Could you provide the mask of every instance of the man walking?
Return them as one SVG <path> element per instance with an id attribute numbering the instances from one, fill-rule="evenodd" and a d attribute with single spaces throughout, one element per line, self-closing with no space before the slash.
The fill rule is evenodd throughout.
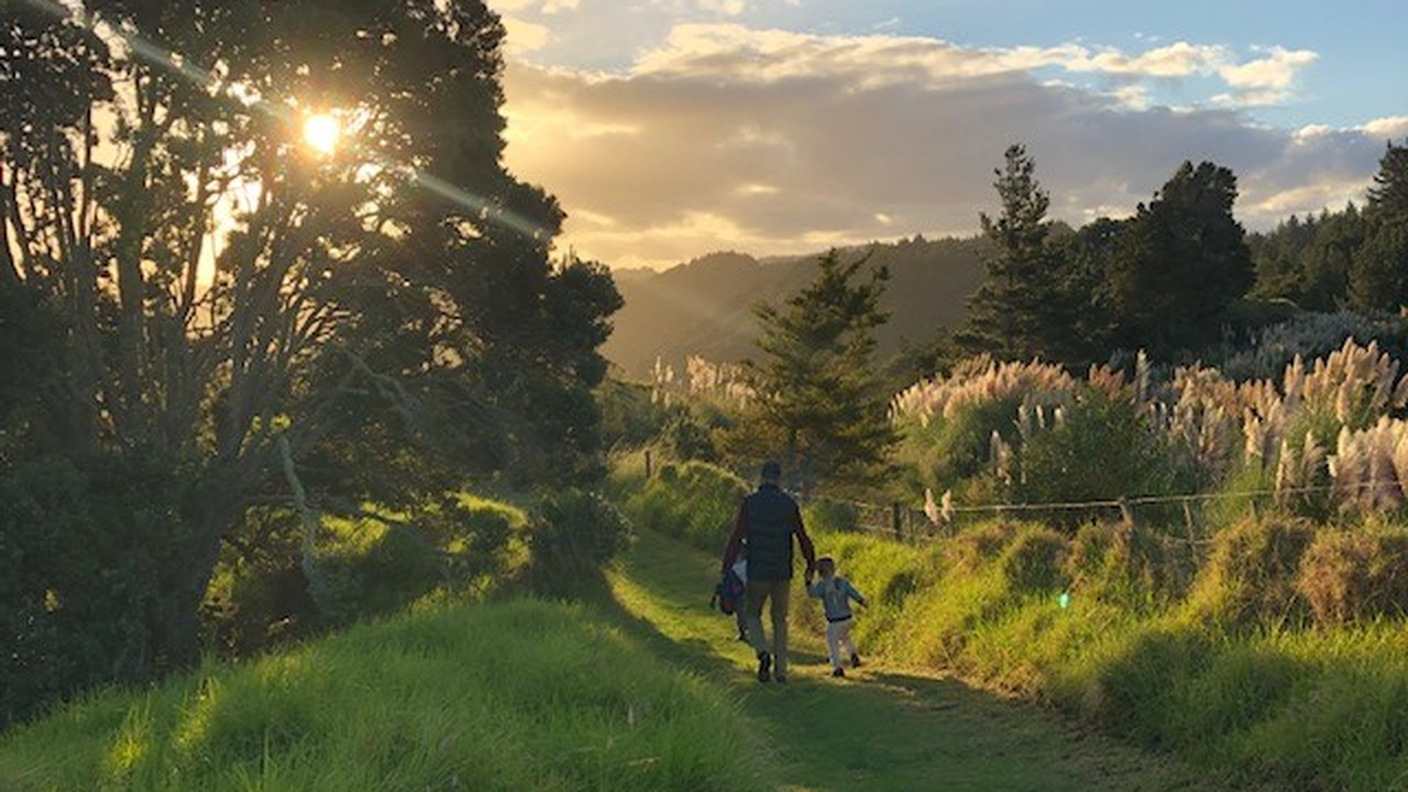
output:
<path id="1" fill-rule="evenodd" d="M 760 484 L 756 492 L 746 496 L 740 504 L 733 532 L 725 548 L 722 569 L 728 569 L 746 546 L 747 576 L 744 607 L 747 618 L 747 635 L 758 656 L 758 681 L 785 683 L 787 675 L 788 616 L 791 579 L 794 565 L 792 540 L 794 536 L 806 562 L 805 581 L 810 584 L 815 570 L 815 554 L 813 545 L 805 530 L 798 504 L 780 488 L 781 468 L 778 462 L 769 460 L 762 467 Z M 765 602 L 769 602 L 772 627 L 772 645 L 767 644 L 763 631 L 762 611 Z"/>

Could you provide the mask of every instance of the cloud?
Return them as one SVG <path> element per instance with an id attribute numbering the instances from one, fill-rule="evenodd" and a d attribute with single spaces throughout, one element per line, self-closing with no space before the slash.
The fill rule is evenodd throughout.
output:
<path id="1" fill-rule="evenodd" d="M 1180 109 L 1158 105 L 1145 75 L 1164 81 L 1186 75 L 1239 81 L 1229 91 L 1287 90 L 1280 76 L 1309 62 L 1304 55 L 1272 48 L 1228 79 L 1222 74 L 1233 57 L 1222 49 L 1177 43 L 1130 55 L 1072 45 L 1044 48 L 975 49 L 930 39 L 883 36 L 819 36 L 730 25 L 682 25 L 622 73 L 583 73 L 510 61 L 505 83 L 509 129 L 508 164 L 516 174 L 557 194 L 569 215 L 563 244 L 613 266 L 665 266 L 725 247 L 760 254 L 811 252 L 833 245 L 910 236 L 976 232 L 978 213 L 998 211 L 992 176 L 1008 143 L 1023 142 L 1036 160 L 1037 176 L 1052 195 L 1052 216 L 1080 225 L 1100 215 L 1119 216 L 1148 201 L 1184 160 L 1210 160 L 1232 168 L 1239 178 L 1238 217 L 1252 229 L 1361 197 L 1383 152 L 1384 138 L 1408 133 L 1408 118 L 1384 118 L 1357 129 L 1277 130 L 1253 123 L 1237 109 L 1209 104 Z M 1084 87 L 1037 75 L 1052 68 L 1069 76 L 1097 69 L 1111 84 Z"/>
<path id="2" fill-rule="evenodd" d="M 1298 71 L 1314 63 L 1319 58 L 1315 52 L 1307 50 L 1290 51 L 1280 47 L 1271 47 L 1267 56 L 1246 63 L 1223 66 L 1218 73 L 1234 88 L 1286 89 L 1290 87 Z"/>
<path id="3" fill-rule="evenodd" d="M 1063 64 L 1072 71 L 1093 71 L 1108 74 L 1166 78 L 1185 77 L 1213 72 L 1219 65 L 1227 60 L 1228 54 L 1224 48 L 1215 46 L 1196 46 L 1182 41 L 1171 45 L 1157 48 L 1132 56 L 1113 49 L 1105 49 L 1093 55 L 1082 55 Z"/>
<path id="4" fill-rule="evenodd" d="M 546 26 L 527 21 L 509 14 L 503 14 L 501 18 L 506 29 L 505 50 L 511 56 L 520 56 L 543 49 L 550 40 L 550 31 Z"/>

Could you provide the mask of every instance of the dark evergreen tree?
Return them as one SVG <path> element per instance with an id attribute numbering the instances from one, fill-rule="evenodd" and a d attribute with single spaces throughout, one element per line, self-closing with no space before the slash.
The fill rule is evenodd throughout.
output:
<path id="1" fill-rule="evenodd" d="M 888 392 L 872 358 L 875 347 L 874 331 L 889 318 L 878 306 L 889 276 L 884 268 L 866 270 L 868 256 L 846 264 L 835 250 L 819 258 L 817 278 L 781 306 L 761 305 L 756 310 L 762 329 L 757 345 L 764 357 L 745 363 L 755 394 L 737 427 L 723 438 L 726 449 L 742 463 L 752 465 L 767 457 L 780 457 L 792 480 L 808 490 L 817 487 L 830 491 L 862 490 L 884 483 L 890 469 L 889 453 L 897 438 L 888 418 Z"/>
<path id="2" fill-rule="evenodd" d="M 1098 218 L 1062 240 L 1061 260 L 1065 262 L 1061 291 L 1066 295 L 1065 303 L 1070 309 L 1070 345 L 1063 361 L 1074 368 L 1083 368 L 1092 363 L 1104 362 L 1109 358 L 1112 327 L 1112 316 L 1107 292 L 1104 285 L 1122 244 L 1123 235 L 1128 232 L 1129 222 Z"/>
<path id="3" fill-rule="evenodd" d="M 1230 170 L 1205 161 L 1196 166 L 1186 161 L 1148 205 L 1140 205 L 1113 260 L 1106 286 L 1112 317 L 1112 342 L 1126 349 L 1142 348 L 1163 359 L 1190 354 L 1218 340 L 1230 318 L 1230 309 L 1253 286 L 1254 272 L 1244 230 L 1231 213 L 1237 195 L 1236 178 Z"/>
<path id="4" fill-rule="evenodd" d="M 1408 303 L 1408 145 L 1396 146 L 1390 142 L 1368 194 L 1368 201 L 1364 214 L 1366 228 L 1364 241 L 1354 255 L 1349 277 L 1348 300 L 1350 306 L 1361 311 L 1395 311 Z"/>
<path id="5" fill-rule="evenodd" d="M 1399 221 L 1408 222 L 1408 139 L 1402 146 L 1395 145 L 1390 141 L 1387 145 L 1387 150 L 1380 162 L 1380 168 L 1373 178 L 1374 184 L 1368 191 L 1369 213 L 1380 215 L 1379 219 L 1393 219 Z"/>
<path id="6" fill-rule="evenodd" d="M 980 220 L 985 235 L 994 243 L 996 249 L 985 261 L 988 277 L 970 300 L 967 323 L 958 335 L 959 342 L 972 351 L 987 352 L 1003 360 L 1065 359 L 1075 340 L 1071 334 L 1073 309 L 1065 285 L 1064 262 L 1048 240 L 1052 225 L 1046 216 L 1050 197 L 1034 177 L 1035 164 L 1022 145 L 1014 144 L 1005 151 L 1005 167 L 994 171 L 1003 212 L 995 219 L 981 213 Z"/>
<path id="7" fill-rule="evenodd" d="M 1365 230 L 1362 214 L 1354 204 L 1350 203 L 1340 213 L 1322 213 L 1316 224 L 1316 233 L 1313 241 L 1302 253 L 1298 295 L 1294 299 L 1304 309 L 1325 312 L 1339 310 L 1347 305 L 1349 276 L 1356 251 L 1363 245 Z"/>

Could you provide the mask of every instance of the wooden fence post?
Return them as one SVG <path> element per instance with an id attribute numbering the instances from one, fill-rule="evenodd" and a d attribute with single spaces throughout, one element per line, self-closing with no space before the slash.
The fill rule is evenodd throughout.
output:
<path id="1" fill-rule="evenodd" d="M 893 530 L 897 538 L 902 538 L 901 513 L 901 504 L 897 501 L 891 503 L 891 521 Z"/>
<path id="2" fill-rule="evenodd" d="M 645 452 L 645 474 L 647 481 L 652 477 L 652 453 L 648 448 Z"/>

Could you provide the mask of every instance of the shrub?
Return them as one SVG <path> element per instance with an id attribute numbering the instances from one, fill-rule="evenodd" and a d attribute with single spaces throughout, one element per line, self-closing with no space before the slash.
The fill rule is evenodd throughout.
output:
<path id="1" fill-rule="evenodd" d="M 1306 601 L 1315 622 L 1323 624 L 1341 624 L 1365 621 L 1381 616 L 1400 617 L 1408 612 L 1408 530 L 1401 527 L 1370 526 L 1360 531 L 1323 532 L 1308 549 L 1302 562 L 1296 588 Z"/>
<path id="2" fill-rule="evenodd" d="M 7 560 L 0 572 L 0 727 L 31 715 L 49 703 L 95 685 L 116 681 L 135 682 L 153 678 L 182 660 L 169 654 L 184 647 L 175 644 L 181 618 L 176 601 L 185 533 L 180 514 L 183 499 L 196 490 L 196 476 L 153 454 L 101 454 L 82 460 L 48 456 L 6 469 L 0 479 L 0 554 Z"/>
<path id="3" fill-rule="evenodd" d="M 1022 527 L 1021 524 L 1003 520 L 996 520 L 980 524 L 961 533 L 945 546 L 948 564 L 955 573 L 976 573 L 998 558 Z"/>
<path id="4" fill-rule="evenodd" d="M 804 523 L 809 531 L 845 531 L 854 529 L 858 525 L 859 511 L 853 503 L 824 499 L 819 499 L 808 504 L 803 510 Z"/>
<path id="5" fill-rule="evenodd" d="M 222 654 L 249 655 L 285 640 L 307 636 L 323 629 L 399 610 L 439 586 L 480 597 L 495 587 L 510 584 L 527 565 L 524 534 L 528 517 L 515 507 L 460 492 L 409 516 L 378 513 L 372 506 L 361 518 L 323 516 L 311 557 L 305 557 L 302 522 L 293 511 L 281 508 L 254 509 L 247 513 L 241 533 L 224 548 L 203 607 L 203 629 L 209 646 Z M 242 541 L 247 534 L 260 537 L 258 542 Z"/>
<path id="6" fill-rule="evenodd" d="M 528 529 L 535 583 L 569 582 L 585 573 L 594 572 L 623 548 L 630 534 L 627 523 L 618 510 L 599 494 L 575 489 L 568 489 L 549 493 L 542 497 L 530 520 Z"/>
<path id="7" fill-rule="evenodd" d="M 1242 348 L 1222 363 L 1221 368 L 1225 375 L 1234 380 L 1277 379 L 1297 355 L 1308 361 L 1325 356 L 1341 348 L 1346 339 L 1353 338 L 1365 344 L 1374 339 L 1389 348 L 1402 349 L 1408 338 L 1408 322 L 1399 317 L 1374 318 L 1347 311 L 1334 313 L 1308 312 L 1257 333 L 1252 344 Z"/>
<path id="8" fill-rule="evenodd" d="M 1295 588 L 1300 564 L 1315 535 L 1314 527 L 1305 520 L 1277 515 L 1262 518 L 1249 517 L 1215 536 L 1210 558 L 1199 574 L 1187 604 L 1189 617 L 1227 629 L 1239 629 L 1297 621 L 1305 612 L 1304 601 Z"/>
<path id="9" fill-rule="evenodd" d="M 1161 495 L 1187 491 L 1193 484 L 1191 475 L 1180 466 L 1166 436 L 1155 431 L 1129 398 L 1114 397 L 1093 388 L 1085 388 L 1063 408 L 1062 419 L 1047 428 L 1032 430 L 1017 454 L 1018 470 L 1013 486 L 1012 501 L 1030 503 L 1106 501 L 1126 497 Z M 1094 508 L 1087 510 L 1064 510 L 1051 513 L 1050 517 L 1069 529 L 1102 515 Z M 1140 516 L 1153 519 L 1160 516 L 1153 508 L 1145 508 Z"/>
<path id="10" fill-rule="evenodd" d="M 1164 626 L 1150 626 L 1112 646 L 1113 656 L 1099 664 L 1094 687 L 1084 701 L 1088 713 L 1115 732 L 1124 735 L 1141 745 L 1168 749 L 1178 747 L 1172 744 L 1171 722 L 1188 695 L 1192 680 L 1208 665 L 1210 650 L 1206 637 L 1195 631 L 1170 629 Z"/>
<path id="11" fill-rule="evenodd" d="M 702 549 L 713 551 L 720 549 L 732 531 L 740 500 L 748 491 L 742 479 L 723 469 L 703 462 L 663 465 L 656 476 L 625 501 L 625 511 L 632 521 L 641 527 L 659 531 L 681 538 Z"/>

